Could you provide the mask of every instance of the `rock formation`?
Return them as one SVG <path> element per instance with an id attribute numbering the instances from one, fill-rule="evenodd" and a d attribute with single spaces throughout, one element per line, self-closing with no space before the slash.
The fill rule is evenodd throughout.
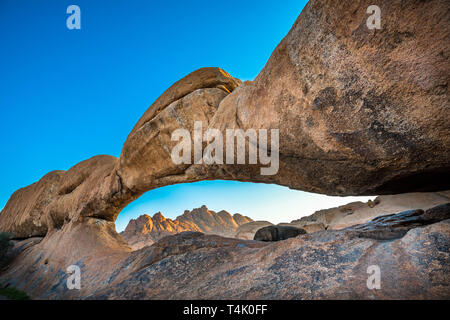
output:
<path id="1" fill-rule="evenodd" d="M 443 191 L 432 193 L 413 193 L 394 195 L 379 196 L 373 201 L 367 203 L 357 202 L 351 203 L 335 208 L 320 210 L 309 216 L 293 221 L 289 224 L 307 230 L 312 230 L 329 229 L 336 230 L 368 222 L 377 217 L 414 208 L 417 209 L 427 209 L 445 203 L 450 202 L 450 191 Z M 377 203 L 377 205 L 372 206 L 372 204 Z"/>
<path id="2" fill-rule="evenodd" d="M 258 230 L 254 236 L 254 240 L 258 241 L 273 242 L 281 241 L 296 237 L 303 234 L 308 233 L 303 229 L 298 228 L 291 226 L 268 226 Z"/>
<path id="3" fill-rule="evenodd" d="M 231 237 L 235 234 L 237 229 L 241 225 L 254 221 L 250 218 L 237 213 L 233 215 L 223 210 L 216 213 L 216 212 L 209 210 L 205 205 L 200 208 L 194 209 L 191 211 L 186 210 L 183 214 L 175 219 L 184 222 L 196 224 L 202 233 L 219 235 L 227 237 Z"/>
<path id="4" fill-rule="evenodd" d="M 152 217 L 144 214 L 137 219 L 131 219 L 125 230 L 121 234 L 127 242 L 134 250 L 139 249 L 145 246 L 150 245 L 166 236 L 188 231 L 195 231 L 207 234 L 213 234 L 228 237 L 232 237 L 240 225 L 254 221 L 248 217 L 237 214 L 232 215 L 223 210 L 217 213 L 208 209 L 205 205 L 191 211 L 186 210 L 183 215 L 179 216 L 175 220 L 167 219 L 159 212 Z"/>
<path id="5" fill-rule="evenodd" d="M 273 224 L 267 221 L 253 221 L 255 222 L 250 222 L 242 225 L 238 227 L 234 236 L 236 238 L 240 239 L 253 240 L 254 238 L 255 233 L 260 229 L 264 227 L 273 225 Z"/>
<path id="6" fill-rule="evenodd" d="M 148 190 L 171 184 L 216 179 L 274 183 L 296 189 L 333 195 L 374 195 L 450 189 L 450 118 L 448 114 L 450 62 L 450 2 L 441 0 L 419 1 L 377 1 L 382 13 L 382 30 L 370 30 L 366 27 L 368 0 L 356 1 L 310 0 L 290 31 L 275 50 L 264 68 L 254 81 L 242 83 L 219 68 L 206 68 L 196 71 L 175 83 L 147 110 L 128 136 L 119 158 L 103 155 L 86 160 L 65 171 L 53 171 L 37 182 L 14 193 L 0 214 L 0 231 L 12 232 L 17 240 L 39 236 L 41 241 L 21 251 L 7 270 L 1 274 L 0 281 L 24 290 L 35 298 L 82 298 L 99 297 L 120 298 L 384 298 L 449 298 L 448 259 L 449 221 L 426 220 L 403 227 L 402 232 L 411 227 L 402 238 L 384 240 L 354 236 L 364 231 L 322 231 L 262 247 L 251 242 L 196 235 L 197 239 L 185 238 L 162 260 L 153 260 L 162 255 L 157 245 L 131 253 L 131 249 L 115 231 L 114 221 L 124 207 Z M 205 129 L 280 129 L 280 170 L 273 176 L 260 176 L 260 165 L 175 165 L 170 158 L 170 151 L 176 143 L 170 140 L 172 131 L 183 128 L 193 132 L 193 121 L 202 121 Z M 65 287 L 65 269 L 72 264 L 81 265 L 86 282 L 81 292 L 68 292 Z M 383 291 L 369 291 L 365 285 L 366 266 L 378 263 L 385 276 Z M 177 253 L 201 246 L 205 248 L 181 255 Z M 425 227 L 424 221 L 435 221 Z"/>
<path id="7" fill-rule="evenodd" d="M 91 298 L 126 299 L 334 299 L 450 299 L 450 257 L 449 253 L 450 233 L 450 205 L 442 206 L 415 214 L 408 212 L 392 216 L 383 222 L 373 221 L 359 227 L 342 230 L 323 231 L 304 235 L 284 241 L 271 243 L 237 240 L 197 234 L 189 235 L 182 234 L 163 239 L 175 243 L 181 254 L 160 256 L 161 249 L 152 246 L 136 252 L 128 259 L 121 263 L 122 270 L 127 267 L 124 273 L 110 277 L 111 285 L 98 290 Z M 378 265 L 381 272 L 381 290 L 369 290 L 367 286 L 368 266 Z M 403 230 L 393 238 L 389 231 L 400 226 Z"/>
<path id="8" fill-rule="evenodd" d="M 145 246 L 151 245 L 155 242 L 166 236 L 188 231 L 200 231 L 196 225 L 167 219 L 159 212 L 152 217 L 146 214 L 142 215 L 136 219 L 131 219 L 126 228 L 121 234 L 125 240 L 131 247 L 134 251 Z"/>
<path id="9" fill-rule="evenodd" d="M 137 219 L 131 219 L 125 230 L 121 234 L 134 251 L 143 247 L 150 245 L 166 236 L 188 231 L 195 231 L 207 234 L 212 234 L 241 239 L 253 240 L 257 231 L 273 224 L 267 221 L 254 221 L 250 218 L 237 214 L 232 215 L 225 211 L 215 212 L 210 210 L 205 206 L 190 211 L 186 210 L 182 215 L 173 220 L 167 219 L 159 212 L 152 217 L 144 214 Z M 302 229 L 309 233 L 325 230 L 337 230 L 365 223 L 377 217 L 387 215 L 404 210 L 415 209 L 427 209 L 450 201 L 450 191 L 429 193 L 412 193 L 377 197 L 365 203 L 361 202 L 355 202 L 334 208 L 320 210 L 309 216 L 287 223 L 280 223 L 276 226 L 288 226 Z"/>
<path id="10" fill-rule="evenodd" d="M 323 230 L 338 230 L 368 222 L 377 217 L 384 216 L 405 210 L 414 209 L 421 209 L 425 210 L 438 205 L 450 202 L 450 191 L 441 191 L 443 192 L 425 193 L 410 193 L 376 197 L 373 201 L 369 199 L 368 203 L 358 202 L 349 203 L 338 207 L 320 210 L 309 216 L 306 216 L 288 223 L 280 223 L 276 226 L 291 226 L 303 229 L 308 233 L 312 233 Z M 240 226 L 236 231 L 234 237 L 242 239 L 252 240 L 258 230 L 267 226 L 272 226 L 272 223 L 265 221 L 254 221 Z"/>
<path id="11" fill-rule="evenodd" d="M 105 227 L 100 224 L 92 223 L 92 229 L 73 230 L 70 234 L 61 230 L 37 244 L 27 247 L 0 278 L 0 284 L 21 288 L 34 298 L 49 299 L 291 299 L 450 299 L 450 222 L 450 203 L 425 210 L 412 210 L 378 218 L 365 224 L 338 230 L 326 230 L 300 236 L 284 241 L 269 243 L 228 238 L 194 232 L 185 232 L 172 236 L 165 237 L 151 246 L 132 252 L 116 249 L 111 251 L 104 247 L 100 248 L 91 236 L 99 233 Z M 66 290 L 66 263 L 75 263 L 82 268 L 83 284 L 81 290 Z M 371 290 L 367 288 L 367 267 L 377 265 L 381 271 L 381 290 Z M 95 251 L 75 255 L 77 247 L 90 247 Z M 51 243 L 54 250 L 41 251 Z M 78 238 L 82 243 L 73 242 Z M 69 243 L 75 243 L 71 249 Z"/>

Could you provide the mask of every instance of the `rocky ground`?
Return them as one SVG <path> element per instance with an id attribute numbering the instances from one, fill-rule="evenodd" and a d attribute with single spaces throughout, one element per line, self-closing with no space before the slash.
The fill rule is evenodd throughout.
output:
<path id="1" fill-rule="evenodd" d="M 124 249 L 107 252 L 104 247 L 85 253 L 83 258 L 62 254 L 62 250 L 67 251 L 71 239 L 58 238 L 58 245 L 50 254 L 45 240 L 37 239 L 21 241 L 16 244 L 16 250 L 21 247 L 19 257 L 0 278 L 0 284 L 19 288 L 39 299 L 283 299 L 450 299 L 450 203 L 425 210 L 410 210 L 396 214 L 378 217 L 367 223 L 340 230 L 325 230 L 299 236 L 288 240 L 271 243 L 227 238 L 195 232 L 185 232 L 172 236 L 165 237 L 151 246 L 133 252 Z M 67 290 L 65 266 L 74 262 L 82 268 L 82 289 L 78 290 Z M 369 290 L 367 286 L 368 268 L 375 265 L 380 269 L 381 289 Z M 81 230 L 85 234 L 90 230 Z"/>
<path id="2" fill-rule="evenodd" d="M 110 278 L 111 286 L 100 290 L 87 298 L 131 299 L 334 299 L 450 299 L 450 293 L 450 238 L 450 203 L 427 210 L 413 210 L 375 220 L 366 224 L 339 231 L 323 231 L 272 244 L 250 241 L 242 241 L 203 235 L 198 233 L 185 233 L 167 238 L 154 246 L 136 252 L 121 265 L 128 269 L 123 274 Z M 381 289 L 369 290 L 367 286 L 368 266 L 377 265 L 381 272 Z M 161 256 L 160 246 L 174 248 L 176 253 L 166 252 Z"/>

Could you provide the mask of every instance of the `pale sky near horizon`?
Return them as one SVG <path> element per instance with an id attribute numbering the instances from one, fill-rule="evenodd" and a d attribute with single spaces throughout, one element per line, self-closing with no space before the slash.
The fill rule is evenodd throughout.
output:
<path id="1" fill-rule="evenodd" d="M 0 178 L 0 207 L 4 206 L 13 192 L 37 181 L 47 173 L 54 170 L 67 170 L 79 162 L 100 154 L 119 156 L 124 142 L 134 125 L 154 100 L 176 81 L 193 71 L 202 67 L 216 66 L 243 80 L 254 79 L 264 66 L 273 51 L 294 23 L 307 1 L 303 0 L 274 1 L 270 0 L 232 0 L 225 2 L 202 0 L 183 1 L 101 0 L 94 1 L 84 0 L 69 1 L 61 0 L 1 0 L 0 5 L 0 36 L 4 50 L 0 50 L 0 106 L 1 110 L 0 145 L 2 152 Z M 130 218 L 161 211 L 166 217 L 174 218 L 187 210 L 206 205 L 213 211 L 226 210 L 232 214 L 238 212 L 257 220 L 269 220 L 274 223 L 296 219 L 320 209 L 352 202 L 354 198 L 333 198 L 296 191 L 281 186 L 219 181 L 208 181 L 197 183 L 172 186 L 150 191 L 123 210 L 117 221 L 117 229 L 122 230 Z M 81 10 L 81 30 L 67 30 L 67 6 L 77 4 Z"/>

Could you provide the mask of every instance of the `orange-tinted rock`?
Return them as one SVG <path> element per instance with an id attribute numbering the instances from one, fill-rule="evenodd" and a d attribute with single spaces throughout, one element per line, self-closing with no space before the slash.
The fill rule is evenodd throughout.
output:
<path id="1" fill-rule="evenodd" d="M 117 167 L 120 159 L 110 156 L 103 155 L 91 158 L 76 165 L 67 171 L 55 171 L 45 176 L 38 182 L 17 191 L 10 199 L 0 214 L 0 231 L 13 233 L 15 238 L 22 238 L 34 236 L 43 236 L 48 232 L 56 228 L 58 229 L 68 222 L 80 220 L 84 217 L 92 217 L 114 222 L 121 210 L 127 202 L 136 199 L 138 195 L 124 186 L 120 177 L 117 172 Z"/>
<path id="2" fill-rule="evenodd" d="M 436 0 L 405 6 L 400 2 L 382 1 L 378 4 L 383 12 L 382 30 L 376 32 L 366 27 L 368 1 L 340 1 L 336 7 L 332 0 L 310 0 L 288 34 L 274 51 L 267 64 L 255 80 L 243 84 L 219 68 L 206 68 L 198 70 L 175 83 L 146 111 L 128 136 L 119 159 L 105 156 L 95 157 L 77 165 L 67 172 L 66 180 L 49 184 L 42 180 L 38 187 L 31 187 L 12 198 L 0 216 L 0 227 L 21 236 L 44 234 L 46 229 L 44 220 L 49 219 L 50 228 L 59 227 L 65 219 L 75 219 L 80 216 L 93 216 L 113 221 L 123 207 L 150 189 L 177 183 L 217 179 L 275 183 L 297 189 L 334 195 L 372 195 L 419 191 L 449 190 L 450 147 L 450 119 L 448 115 L 448 75 L 450 71 L 450 42 L 446 40 L 450 32 L 450 24 L 441 24 L 449 18 L 449 2 Z M 275 176 L 262 176 L 258 165 L 175 165 L 170 158 L 170 151 L 175 143 L 169 138 L 174 130 L 184 128 L 191 131 L 195 120 L 204 122 L 204 126 L 219 129 L 280 129 L 280 169 Z M 52 187 L 59 188 L 55 197 Z"/>
<path id="3" fill-rule="evenodd" d="M 206 206 L 190 211 L 185 211 L 185 213 L 174 220 L 165 218 L 160 212 L 151 217 L 147 215 L 141 215 L 137 220 L 131 219 L 124 232 L 121 233 L 124 238 L 133 249 L 136 250 L 148 245 L 151 245 L 166 236 L 188 231 L 227 236 L 233 236 L 240 225 L 252 221 L 250 218 L 238 214 L 232 215 L 225 211 L 221 211 L 217 213 L 208 209 Z"/>
<path id="4" fill-rule="evenodd" d="M 197 225 L 201 232 L 208 234 L 214 234 L 229 237 L 233 237 L 238 227 L 242 224 L 254 221 L 248 217 L 243 216 L 239 214 L 232 215 L 224 210 L 217 212 L 210 210 L 205 206 L 190 211 L 185 211 L 184 214 L 177 218 L 178 221 L 189 222 Z"/>
<path id="5" fill-rule="evenodd" d="M 33 298 L 48 299 L 279 299 L 450 299 L 449 265 L 450 203 L 426 210 L 412 210 L 389 216 L 380 217 L 368 223 L 343 230 L 330 230 L 301 235 L 295 238 L 270 244 L 259 242 L 226 238 L 193 232 L 185 232 L 164 238 L 153 245 L 133 252 L 114 231 L 112 223 L 92 218 L 86 218 L 81 222 L 71 222 L 59 230 L 54 230 L 38 243 L 30 244 L 16 256 L 11 265 L 0 276 L 0 286 L 12 286 L 25 291 Z M 80 266 L 82 274 L 82 290 L 68 290 L 66 284 L 67 277 L 66 268 L 70 265 Z M 367 268 L 372 265 L 379 265 L 382 276 L 382 290 L 367 290 Z"/>
<path id="6" fill-rule="evenodd" d="M 368 0 L 358 1 L 311 0 L 305 7 L 289 33 L 277 47 L 264 68 L 253 82 L 246 82 L 222 101 L 210 126 L 224 129 L 228 127 L 280 129 L 280 170 L 276 176 L 262 177 L 257 172 L 227 165 L 227 171 L 243 180 L 279 183 L 291 188 L 333 195 L 373 195 L 420 191 L 432 191 L 449 189 L 450 173 L 450 119 L 447 115 L 449 102 L 450 46 L 450 24 L 441 22 L 450 20 L 450 2 L 437 0 L 424 2 L 417 1 L 406 5 L 400 1 L 377 1 L 382 13 L 382 30 L 369 30 L 366 25 L 368 17 L 367 8 L 374 3 Z"/>

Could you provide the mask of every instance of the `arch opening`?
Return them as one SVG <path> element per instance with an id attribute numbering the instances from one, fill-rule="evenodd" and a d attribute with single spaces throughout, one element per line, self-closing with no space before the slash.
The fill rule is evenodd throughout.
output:
<path id="1" fill-rule="evenodd" d="M 353 205 L 355 210 L 366 207 L 368 202 L 375 200 L 375 196 L 343 197 L 330 196 L 289 189 L 280 185 L 220 180 L 213 180 L 171 185 L 150 190 L 126 206 L 120 213 L 115 222 L 116 231 L 121 234 L 131 246 L 139 241 L 141 249 L 143 242 L 151 244 L 164 236 L 180 233 L 186 231 L 199 231 L 204 233 L 237 238 L 243 238 L 239 231 L 246 224 L 260 226 L 269 224 L 278 225 L 285 225 L 292 224 L 321 210 L 331 210 Z M 349 211 L 342 211 L 342 215 L 348 215 Z"/>

